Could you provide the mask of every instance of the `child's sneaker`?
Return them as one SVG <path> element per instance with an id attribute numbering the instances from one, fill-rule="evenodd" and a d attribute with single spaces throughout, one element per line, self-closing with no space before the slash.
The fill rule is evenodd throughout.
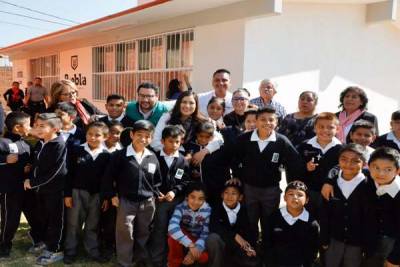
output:
<path id="1" fill-rule="evenodd" d="M 51 252 L 47 250 L 44 250 L 42 254 L 36 259 L 36 264 L 41 265 L 47 265 L 63 260 L 63 252 Z"/>
<path id="2" fill-rule="evenodd" d="M 40 242 L 35 244 L 29 248 L 28 252 L 35 255 L 40 255 L 43 251 L 44 250 L 46 249 L 46 245 L 42 242 Z"/>

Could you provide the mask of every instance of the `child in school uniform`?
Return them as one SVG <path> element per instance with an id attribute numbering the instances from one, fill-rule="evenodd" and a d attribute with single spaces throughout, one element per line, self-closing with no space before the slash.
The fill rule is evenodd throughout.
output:
<path id="1" fill-rule="evenodd" d="M 83 130 L 79 128 L 73 123 L 77 116 L 77 112 L 75 108 L 71 103 L 67 102 L 59 102 L 56 106 L 55 112 L 60 119 L 62 123 L 62 127 L 60 131 L 60 135 L 65 142 L 68 150 L 72 150 L 74 146 L 75 147 L 80 145 L 85 142 L 85 134 Z"/>
<path id="2" fill-rule="evenodd" d="M 104 122 L 108 127 L 111 122 L 117 121 L 120 122 L 123 126 L 124 128 L 133 126 L 134 121 L 133 121 L 125 115 L 125 110 L 127 103 L 126 105 L 125 99 L 123 96 L 116 94 L 112 94 L 107 96 L 105 107 L 106 111 L 107 109 L 107 115 L 101 118 L 98 120 Z"/>
<path id="3" fill-rule="evenodd" d="M 368 196 L 367 178 L 362 171 L 366 161 L 367 154 L 366 150 L 363 146 L 351 143 L 343 147 L 339 154 L 339 172 L 333 184 L 334 196 L 328 200 L 324 200 L 321 209 L 320 221 L 321 231 L 321 243 L 322 247 L 325 251 L 325 267 L 355 266 L 353 267 L 361 266 L 362 255 L 365 244 L 363 236 L 363 225 L 366 219 L 367 213 L 367 209 L 366 205 Z"/>
<path id="4" fill-rule="evenodd" d="M 386 147 L 390 147 L 400 152 L 400 110 L 393 112 L 391 116 L 391 123 L 390 121 L 391 130 L 390 132 L 378 137 L 372 145 L 372 147 L 376 148 L 385 146 Z"/>
<path id="5" fill-rule="evenodd" d="M 168 267 L 179 267 L 182 265 L 190 265 L 196 262 L 203 264 L 208 262 L 208 255 L 205 251 L 205 243 L 209 233 L 209 227 L 211 208 L 206 201 L 206 190 L 203 184 L 197 182 L 193 182 L 188 185 L 186 192 L 186 197 L 184 201 L 178 205 L 177 205 L 169 222 L 168 231 L 169 234 L 168 241 L 169 250 L 168 255 Z"/>
<path id="6" fill-rule="evenodd" d="M 5 120 L 7 131 L 3 137 L 0 137 L 0 171 L 1 175 L 0 184 L 0 238 L 0 258 L 4 258 L 9 257 L 12 246 L 12 241 L 16 232 L 20 222 L 21 212 L 23 211 L 31 226 L 31 235 L 35 237 L 35 225 L 32 225 L 31 215 L 33 206 L 28 211 L 26 195 L 23 189 L 23 184 L 27 166 L 30 162 L 30 156 L 31 150 L 30 146 L 24 139 L 30 133 L 30 116 L 25 113 L 16 111 L 8 114 Z"/>
<path id="7" fill-rule="evenodd" d="M 208 203 L 212 206 L 220 201 L 220 193 L 224 187 L 224 183 L 231 178 L 229 166 L 229 158 L 225 151 L 225 147 L 221 146 L 219 149 L 211 154 L 206 154 L 206 155 L 201 163 L 197 165 L 192 162 L 190 166 L 191 168 L 191 176 L 192 180 L 201 182 L 205 184 L 207 191 L 208 198 L 207 199 Z M 186 157 L 190 157 L 197 152 L 206 147 L 213 138 L 215 133 L 215 128 L 213 123 L 206 121 L 198 125 L 195 130 L 195 139 L 185 144 L 184 146 Z"/>
<path id="8" fill-rule="evenodd" d="M 162 133 L 162 139 L 163 149 L 156 153 L 160 166 L 162 181 L 161 185 L 159 188 L 161 195 L 156 201 L 156 209 L 151 233 L 149 243 L 152 261 L 154 267 L 162 267 L 166 266 L 167 261 L 168 243 L 167 245 L 168 224 L 176 205 L 182 202 L 186 187 L 190 180 L 189 173 L 189 165 L 184 156 L 178 152 L 184 137 L 184 130 L 182 127 L 175 125 L 169 125 L 171 126 L 166 126 Z"/>
<path id="9" fill-rule="evenodd" d="M 63 231 L 64 219 L 64 203 L 63 199 L 65 180 L 67 173 L 66 161 L 67 157 L 67 149 L 64 141 L 62 137 L 57 135 L 63 125 L 60 119 L 55 113 L 42 113 L 37 116 L 35 123 L 34 132 L 41 140 L 37 145 L 34 152 L 34 159 L 31 178 L 24 181 L 24 190 L 30 189 L 36 191 L 37 204 L 38 210 L 36 211 L 40 216 L 41 235 L 45 245 L 45 249 L 35 262 L 40 265 L 47 265 L 62 260 L 63 256 L 61 244 Z"/>
<path id="10" fill-rule="evenodd" d="M 382 147 L 375 150 L 371 155 L 368 163 L 369 167 L 370 175 L 373 181 L 369 183 L 371 191 L 367 208 L 368 213 L 365 222 L 365 236 L 367 244 L 366 247 L 366 259 L 362 266 L 371 267 L 391 267 L 400 266 L 400 179 L 399 175 L 400 169 L 400 153 L 395 149 L 386 147 Z"/>
<path id="11" fill-rule="evenodd" d="M 209 254 L 209 266 L 219 266 L 244 267 L 257 266 L 258 262 L 256 252 L 254 248 L 256 244 L 256 233 L 252 232 L 248 229 L 248 216 L 246 208 L 241 202 L 243 197 L 243 190 L 241 185 L 227 181 L 221 194 L 222 200 L 212 209 L 210 221 L 210 234 L 206 242 L 207 249 Z"/>
<path id="12" fill-rule="evenodd" d="M 109 133 L 107 138 L 104 143 L 105 146 L 109 153 L 112 153 L 123 148 L 120 142 L 121 133 L 123 132 L 124 128 L 123 124 L 122 123 L 117 121 L 113 121 L 113 122 L 108 123 Z"/>
<path id="13" fill-rule="evenodd" d="M 257 110 L 256 128 L 254 131 L 245 133 L 239 136 L 235 148 L 234 157 L 232 167 L 232 176 L 241 180 L 244 185 L 244 190 L 245 202 L 249 217 L 249 228 L 258 234 L 258 221 L 261 220 L 261 229 L 263 234 L 265 233 L 267 217 L 276 209 L 279 207 L 281 191 L 279 185 L 281 178 L 280 166 L 282 165 L 286 167 L 287 178 L 289 182 L 297 175 L 302 172 L 303 168 L 298 159 L 299 157 L 297 151 L 286 137 L 280 134 L 275 132 L 278 120 L 275 110 L 267 107 Z"/>
<path id="14" fill-rule="evenodd" d="M 338 163 L 338 154 L 342 146 L 341 142 L 335 137 L 339 125 L 339 121 L 334 113 L 322 112 L 315 117 L 314 126 L 316 136 L 300 144 L 297 148 L 306 168 L 306 172 L 303 179 L 309 190 L 309 196 L 310 200 L 307 207 L 312 214 L 317 217 L 319 216 L 319 209 L 322 203 L 321 190 L 324 183 L 329 173 Z"/>
<path id="15" fill-rule="evenodd" d="M 64 247 L 64 264 L 73 264 L 77 255 L 78 237 L 84 224 L 83 233 L 83 244 L 89 258 L 98 262 L 105 262 L 105 258 L 100 255 L 98 236 L 98 227 L 101 209 L 105 209 L 105 203 L 101 204 L 99 194 L 100 190 L 101 178 L 109 161 L 110 155 L 103 145 L 104 140 L 108 137 L 108 127 L 102 122 L 92 122 L 87 126 L 86 137 L 86 142 L 69 153 L 68 160 L 68 174 L 66 184 L 64 200 L 67 211 L 66 235 Z"/>
<path id="16" fill-rule="evenodd" d="M 266 241 L 265 252 L 268 264 L 266 265 L 269 267 L 293 266 L 300 267 L 312 267 L 317 257 L 319 242 L 319 225 L 316 220 L 304 207 L 308 200 L 308 192 L 307 187 L 302 181 L 292 181 L 286 186 L 284 198 L 286 206 L 279 209 L 272 213 L 267 222 Z"/>
<path id="17" fill-rule="evenodd" d="M 110 198 L 113 205 L 117 207 L 116 230 L 116 251 L 118 264 L 122 266 L 131 266 L 134 258 L 138 263 L 149 262 L 148 253 L 146 249 L 146 244 L 150 235 L 150 224 L 153 219 L 155 210 L 155 198 L 161 195 L 158 189 L 161 184 L 161 176 L 159 164 L 156 156 L 146 148 L 151 143 L 154 126 L 149 122 L 144 120 L 140 120 L 134 123 L 130 133 L 131 141 L 131 145 L 121 150 L 115 151 L 112 155 L 104 176 L 102 190 L 105 198 Z"/>
<path id="18" fill-rule="evenodd" d="M 366 161 L 368 162 L 370 156 L 374 150 L 370 145 L 375 141 L 376 137 L 376 129 L 374 125 L 370 122 L 365 120 L 359 120 L 355 122 L 351 128 L 349 133 L 349 137 L 352 143 L 360 144 L 361 145 L 366 149 L 367 155 Z"/>

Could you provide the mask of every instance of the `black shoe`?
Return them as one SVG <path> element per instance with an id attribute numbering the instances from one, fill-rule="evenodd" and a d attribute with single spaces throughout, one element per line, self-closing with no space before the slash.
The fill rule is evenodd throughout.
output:
<path id="1" fill-rule="evenodd" d="M 63 260 L 64 264 L 70 265 L 68 264 L 73 264 L 75 262 L 76 256 L 74 255 L 64 255 L 64 256 Z"/>
<path id="2" fill-rule="evenodd" d="M 105 263 L 109 261 L 108 259 L 100 255 L 96 256 L 89 256 L 90 259 L 96 262 L 101 263 Z"/>
<path id="3" fill-rule="evenodd" d="M 0 258 L 6 258 L 10 257 L 10 250 L 12 249 L 1 246 L 0 249 Z"/>

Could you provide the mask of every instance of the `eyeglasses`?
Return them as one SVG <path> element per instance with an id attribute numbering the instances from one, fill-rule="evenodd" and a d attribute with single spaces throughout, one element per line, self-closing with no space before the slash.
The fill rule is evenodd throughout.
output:
<path id="1" fill-rule="evenodd" d="M 149 95 L 139 94 L 139 97 L 143 99 L 151 99 L 155 97 L 155 95 Z"/>
<path id="2" fill-rule="evenodd" d="M 72 96 L 77 95 L 77 92 L 75 91 L 73 91 L 71 92 L 59 94 L 62 96 Z"/>

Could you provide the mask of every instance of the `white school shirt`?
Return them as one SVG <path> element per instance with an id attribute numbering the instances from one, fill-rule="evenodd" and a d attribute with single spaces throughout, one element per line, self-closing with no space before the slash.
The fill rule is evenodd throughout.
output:
<path id="1" fill-rule="evenodd" d="M 66 130 L 62 130 L 61 129 L 60 134 L 64 141 L 65 142 L 67 141 L 70 135 L 74 135 L 77 129 L 77 126 L 74 124 L 72 128 L 70 130 L 64 131 Z"/>
<path id="2" fill-rule="evenodd" d="M 376 193 L 378 196 L 381 196 L 387 193 L 388 194 L 394 199 L 399 192 L 400 190 L 400 177 L 398 176 L 397 175 L 391 184 L 385 185 L 380 186 L 376 184 L 377 188 Z"/>
<path id="3" fill-rule="evenodd" d="M 340 171 L 339 174 L 337 182 L 338 186 L 347 200 L 349 197 L 355 189 L 361 182 L 365 180 L 365 175 L 362 173 L 361 172 L 358 174 L 352 179 L 348 181 L 348 180 L 343 179 L 342 175 L 342 171 Z"/>
<path id="4" fill-rule="evenodd" d="M 317 141 L 317 137 L 316 136 L 307 141 L 307 144 L 309 144 L 315 148 L 317 148 L 321 150 L 322 152 L 322 154 L 324 154 L 331 148 L 339 144 L 342 144 L 339 139 L 338 139 L 335 137 L 333 137 L 332 141 L 323 148 L 321 146 Z"/>
<path id="5" fill-rule="evenodd" d="M 237 215 L 240 210 L 240 203 L 237 203 L 236 207 L 233 209 L 232 209 L 225 205 L 224 201 L 223 204 L 222 202 L 224 208 L 227 213 L 229 221 L 231 225 L 235 224 L 237 220 Z"/>
<path id="6" fill-rule="evenodd" d="M 170 168 L 173 162 L 174 158 L 179 158 L 179 151 L 177 151 L 171 155 L 167 155 L 164 151 L 165 150 L 161 150 L 160 155 L 160 156 L 164 157 L 164 159 L 168 167 L 169 168 Z"/>
<path id="7" fill-rule="evenodd" d="M 100 154 L 106 149 L 103 145 L 102 143 L 98 148 L 97 148 L 93 150 L 89 147 L 88 143 L 87 142 L 81 145 L 82 146 L 83 146 L 85 151 L 89 153 L 91 156 L 93 160 L 97 160 L 96 159 L 99 155 Z"/>
<path id="8" fill-rule="evenodd" d="M 257 129 L 255 129 L 252 134 L 251 137 L 250 141 L 257 141 L 259 148 L 260 152 L 262 152 L 268 144 L 270 142 L 276 142 L 276 134 L 274 130 L 269 137 L 267 139 L 263 140 L 260 139 L 257 132 Z"/>
<path id="9" fill-rule="evenodd" d="M 280 212 L 285 221 L 290 225 L 293 225 L 297 220 L 301 220 L 305 222 L 308 222 L 309 218 L 309 214 L 307 210 L 304 207 L 302 213 L 298 216 L 297 217 L 293 217 L 287 210 L 287 206 L 280 208 Z"/>
<path id="10" fill-rule="evenodd" d="M 144 158 L 149 155 L 153 155 L 152 154 L 147 148 L 145 148 L 143 153 L 142 156 L 138 155 L 135 150 L 134 150 L 132 145 L 127 146 L 126 157 L 133 156 L 135 157 L 136 161 L 140 164 L 142 163 L 143 159 Z"/>

